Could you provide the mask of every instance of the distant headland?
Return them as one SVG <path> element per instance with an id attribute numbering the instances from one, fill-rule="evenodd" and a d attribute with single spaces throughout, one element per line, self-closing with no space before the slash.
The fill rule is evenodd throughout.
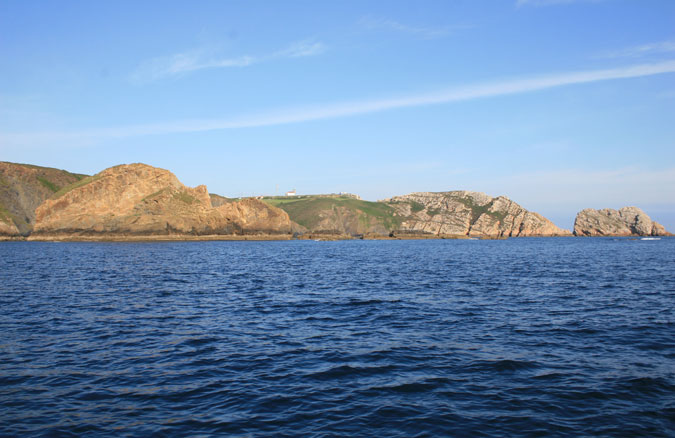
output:
<path id="1" fill-rule="evenodd" d="M 466 191 L 419 192 L 374 202 L 365 201 L 352 194 L 295 195 L 234 199 L 208 193 L 206 186 L 186 187 L 170 171 L 139 163 L 112 167 L 90 176 L 34 165 L 0 162 L 0 240 L 103 240 L 126 241 L 153 240 L 284 240 L 294 238 L 331 239 L 366 238 L 380 239 L 439 238 L 498 238 L 536 236 L 663 236 L 672 235 L 637 207 L 598 210 L 586 209 L 577 214 L 573 232 L 560 228 L 538 213 L 529 211 L 504 196 L 492 197 L 482 193 Z"/>

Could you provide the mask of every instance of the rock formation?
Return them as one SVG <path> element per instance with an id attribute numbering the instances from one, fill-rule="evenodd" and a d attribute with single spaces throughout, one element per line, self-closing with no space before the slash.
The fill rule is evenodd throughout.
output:
<path id="1" fill-rule="evenodd" d="M 594 210 L 596 209 L 585 209 L 578 213 L 575 219 L 574 228 L 574 234 L 577 236 L 663 236 L 670 235 L 661 224 L 652 221 L 650 217 L 637 207 L 624 207 L 618 210 L 610 209 Z"/>
<path id="2" fill-rule="evenodd" d="M 4 162 L 0 162 L 0 236 L 16 236 L 30 234 L 35 221 L 35 209 L 45 200 L 52 196 L 63 187 L 76 182 L 85 177 L 86 175 L 75 174 L 62 170 L 31 165 Z"/>
<path id="3" fill-rule="evenodd" d="M 559 228 L 547 219 L 537 213 L 531 212 L 505 197 L 501 196 L 494 198 L 482 193 L 465 191 L 452 191 L 439 193 L 421 192 L 402 196 L 398 196 L 382 201 L 395 208 L 397 216 L 403 218 L 398 232 L 419 233 L 438 235 L 461 235 L 490 237 L 531 236 L 566 236 L 571 235 L 570 231 Z"/>
<path id="4" fill-rule="evenodd" d="M 35 228 L 31 237 L 42 238 L 57 235 L 84 236 L 104 236 L 221 235 L 273 234 L 289 234 L 291 229 L 290 220 L 285 212 L 254 199 L 247 199 L 236 202 L 223 202 L 219 207 L 213 207 L 208 191 L 204 185 L 193 188 L 186 187 L 169 171 L 142 164 L 113 166 L 66 189 L 60 197 L 47 200 L 37 208 Z"/>

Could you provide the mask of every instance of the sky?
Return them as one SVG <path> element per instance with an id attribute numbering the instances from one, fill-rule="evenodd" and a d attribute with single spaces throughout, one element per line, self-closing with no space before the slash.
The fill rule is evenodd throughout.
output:
<path id="1" fill-rule="evenodd" d="M 140 162 L 171 170 L 186 186 L 207 185 L 210 192 L 232 197 L 282 194 L 294 188 L 300 194 L 350 192 L 372 201 L 419 191 L 470 190 L 505 196 L 569 229 L 580 209 L 637 206 L 675 232 L 675 2 L 671 0 L 575 0 L 263 1 L 18 1 L 0 1 L 0 160 L 33 164 L 92 174 L 117 164 Z"/>

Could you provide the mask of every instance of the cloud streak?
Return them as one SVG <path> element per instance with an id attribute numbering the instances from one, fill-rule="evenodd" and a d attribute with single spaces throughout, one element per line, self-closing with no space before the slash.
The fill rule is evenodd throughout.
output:
<path id="1" fill-rule="evenodd" d="M 306 57 L 319 55 L 325 51 L 325 45 L 321 42 L 310 40 L 303 40 L 270 54 L 257 56 L 249 55 L 227 58 L 218 57 L 211 55 L 205 50 L 196 50 L 150 59 L 140 64 L 130 76 L 131 82 L 140 83 L 150 82 L 164 78 L 177 76 L 204 69 L 223 68 L 240 68 L 271 61 L 277 59 Z"/>
<path id="2" fill-rule="evenodd" d="M 634 58 L 656 54 L 670 53 L 675 52 L 675 40 L 666 40 L 668 41 L 663 41 L 633 46 L 620 50 L 606 53 L 600 57 L 604 58 Z"/>
<path id="3" fill-rule="evenodd" d="M 452 103 L 528 93 L 566 86 L 585 84 L 602 81 L 626 79 L 671 73 L 675 73 L 675 59 L 656 63 L 631 65 L 617 68 L 560 73 L 541 76 L 529 77 L 466 85 L 427 93 L 381 99 L 346 102 L 321 105 L 280 109 L 275 111 L 239 117 L 175 121 L 170 123 L 147 124 L 89 130 L 67 133 L 21 133 L 0 135 L 0 143 L 10 145 L 25 145 L 48 142 L 76 141 L 86 139 L 93 141 L 100 139 L 196 132 L 272 126 L 354 116 L 391 110 Z"/>

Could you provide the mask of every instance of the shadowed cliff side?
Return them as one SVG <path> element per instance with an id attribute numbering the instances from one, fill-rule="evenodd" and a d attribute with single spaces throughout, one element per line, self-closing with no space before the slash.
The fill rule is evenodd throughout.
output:
<path id="1" fill-rule="evenodd" d="M 131 164 L 112 167 L 61 190 L 56 198 L 46 201 L 36 209 L 36 223 L 31 238 L 37 239 L 63 235 L 100 237 L 121 236 L 170 236 L 290 234 L 291 224 L 287 214 L 280 210 L 253 199 L 224 203 L 218 207 L 213 207 L 208 191 L 204 185 L 193 188 L 186 187 L 169 171 L 142 164 Z"/>
<path id="2" fill-rule="evenodd" d="M 618 210 L 608 208 L 599 210 L 591 209 L 585 209 L 578 213 L 575 219 L 574 228 L 574 234 L 578 236 L 668 236 L 673 234 L 666 231 L 662 225 L 654 221 L 645 213 L 640 209 L 636 207 L 624 207 Z"/>
<path id="3" fill-rule="evenodd" d="M 32 231 L 35 220 L 35 210 L 42 202 L 51 197 L 63 187 L 81 180 L 85 175 L 71 173 L 64 170 L 25 164 L 0 162 L 0 236 L 25 236 Z"/>

